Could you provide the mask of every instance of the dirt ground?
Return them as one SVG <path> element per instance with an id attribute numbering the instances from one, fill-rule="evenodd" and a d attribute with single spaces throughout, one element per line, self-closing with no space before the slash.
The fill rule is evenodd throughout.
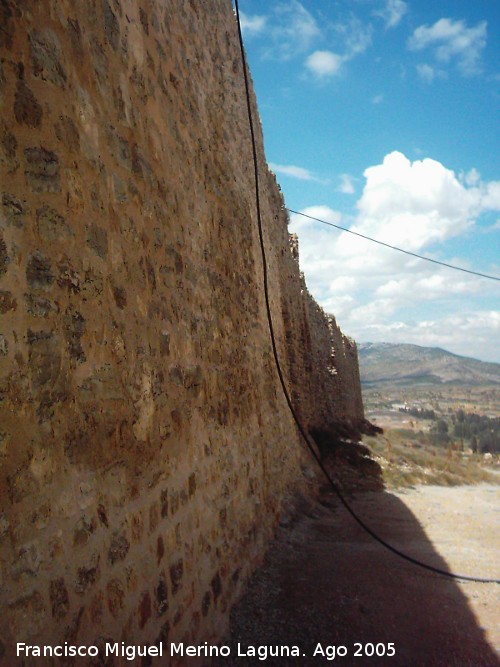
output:
<path id="1" fill-rule="evenodd" d="M 231 657 L 219 661 L 216 665 L 328 665 L 456 667 L 492 667 L 500 665 L 500 585 L 459 582 L 413 566 L 384 549 L 361 529 L 331 494 L 325 493 L 317 504 L 304 506 L 292 522 L 282 526 L 262 566 L 251 581 L 247 593 L 232 613 L 231 636 L 225 643 L 231 647 Z M 383 491 L 358 493 L 349 500 L 361 517 L 387 541 L 416 558 L 445 570 L 472 576 L 500 578 L 500 488 L 483 484 L 471 487 L 423 487 L 399 493 Z M 297 646 L 301 657 L 238 657 L 238 642 L 242 653 L 249 653 L 248 646 Z"/>

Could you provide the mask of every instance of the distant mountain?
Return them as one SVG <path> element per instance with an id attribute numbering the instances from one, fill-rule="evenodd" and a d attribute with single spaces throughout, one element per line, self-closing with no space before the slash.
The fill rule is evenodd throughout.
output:
<path id="1" fill-rule="evenodd" d="M 482 362 L 478 360 L 453 354 L 443 349 L 426 347 L 410 344 L 368 343 L 358 345 L 361 378 L 363 385 L 371 385 L 381 383 L 389 383 L 401 385 L 414 384 L 466 384 L 471 385 L 500 384 L 500 364 Z"/>

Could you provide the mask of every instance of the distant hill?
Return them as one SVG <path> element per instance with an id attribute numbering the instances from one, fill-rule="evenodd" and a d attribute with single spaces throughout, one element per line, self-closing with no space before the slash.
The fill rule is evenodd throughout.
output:
<path id="1" fill-rule="evenodd" d="M 443 349 L 426 347 L 410 344 L 367 343 L 358 345 L 361 378 L 364 385 L 370 385 L 389 382 L 396 385 L 419 384 L 464 384 L 471 385 L 500 384 L 500 364 L 482 362 L 478 360 L 453 354 Z"/>

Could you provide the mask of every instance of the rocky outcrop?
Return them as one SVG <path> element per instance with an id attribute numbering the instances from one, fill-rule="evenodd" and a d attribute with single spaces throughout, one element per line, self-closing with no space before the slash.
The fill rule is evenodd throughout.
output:
<path id="1" fill-rule="evenodd" d="M 279 518 L 284 498 L 300 483 L 307 460 L 280 389 L 271 350 L 262 283 L 262 264 L 256 226 L 251 150 L 235 21 L 229 0 L 202 2 L 171 0 L 22 0 L 0 2 L 0 319 L 0 550 L 1 580 L 0 657 L 11 666 L 15 643 L 100 645 L 107 640 L 154 644 L 159 641 L 212 641 L 225 629 L 229 608 L 260 557 Z M 290 247 L 282 196 L 265 163 L 261 133 L 257 132 L 263 219 L 269 267 L 270 296 L 278 348 L 291 394 L 306 428 L 327 428 L 340 420 L 362 418 L 356 350 L 309 296 Z"/>

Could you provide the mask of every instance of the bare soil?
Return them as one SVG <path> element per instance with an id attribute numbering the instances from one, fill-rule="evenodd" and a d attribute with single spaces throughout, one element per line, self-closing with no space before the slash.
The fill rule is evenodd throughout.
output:
<path id="1" fill-rule="evenodd" d="M 368 666 L 493 667 L 500 665 L 500 586 L 496 584 L 464 583 L 418 568 L 387 551 L 361 529 L 333 495 L 326 492 L 316 504 L 306 503 L 292 521 L 281 527 L 263 565 L 251 580 L 247 593 L 232 612 L 231 635 L 225 643 L 231 646 L 231 657 L 219 660 L 218 665 L 327 665 L 332 664 Z M 365 491 L 348 498 L 356 511 L 385 540 L 416 558 L 442 569 L 472 576 L 500 578 L 499 487 L 482 484 L 470 487 L 423 487 L 403 492 Z M 255 657 L 238 657 L 238 642 L 244 652 L 248 646 L 298 646 L 302 655 L 298 657 L 268 657 L 264 662 Z M 333 661 L 316 650 L 319 643 L 326 655 L 327 647 L 335 646 L 337 654 Z M 338 646 L 346 646 L 347 656 L 338 656 Z M 391 642 L 396 650 L 393 657 L 387 656 Z M 372 655 L 373 647 L 385 656 Z M 357 648 L 363 657 L 353 656 Z"/>

